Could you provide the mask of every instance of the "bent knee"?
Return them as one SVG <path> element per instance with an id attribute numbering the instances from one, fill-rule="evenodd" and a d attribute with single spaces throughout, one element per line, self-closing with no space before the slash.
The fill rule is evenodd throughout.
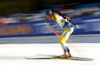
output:
<path id="1" fill-rule="evenodd" d="M 66 44 L 66 41 L 62 39 L 59 39 L 59 42 L 62 44 Z"/>

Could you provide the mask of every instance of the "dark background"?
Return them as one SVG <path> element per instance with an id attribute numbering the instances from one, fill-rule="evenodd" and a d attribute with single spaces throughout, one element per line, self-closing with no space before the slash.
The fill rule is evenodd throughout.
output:
<path id="1" fill-rule="evenodd" d="M 38 10 L 47 9 L 48 8 L 48 4 L 51 4 L 55 6 L 56 4 L 56 6 L 59 5 L 66 5 L 68 7 L 72 6 L 85 4 L 94 3 L 99 3 L 100 1 L 96 0 L 3 0 L 1 1 L 0 2 L 0 16 L 2 16 L 6 15 L 19 13 L 24 12 L 29 12 Z"/>

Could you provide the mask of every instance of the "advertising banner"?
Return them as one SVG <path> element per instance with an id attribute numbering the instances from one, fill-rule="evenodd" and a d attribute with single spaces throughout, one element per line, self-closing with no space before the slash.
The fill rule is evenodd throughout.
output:
<path id="1" fill-rule="evenodd" d="M 55 33 L 51 33 L 53 32 L 49 29 L 48 28 L 45 24 L 45 22 L 51 22 L 48 20 L 44 20 L 42 21 L 37 21 L 31 22 L 27 22 L 13 23 L 6 24 L 4 25 L 0 25 L 0 37 L 17 37 L 30 36 L 43 36 L 48 35 L 52 35 Z"/>
<path id="2" fill-rule="evenodd" d="M 56 30 L 57 31 L 60 33 L 64 30 L 58 26 L 60 25 L 56 25 L 58 24 L 54 22 L 56 21 L 50 20 L 42 20 L 40 21 L 35 21 L 25 22 L 13 23 L 9 23 L 4 25 L 0 25 L 0 37 L 17 37 L 32 36 L 44 36 L 55 35 L 48 27 L 46 24 L 46 23 L 50 23 L 50 25 L 52 25 Z M 100 34 L 100 18 L 99 20 L 100 16 L 93 16 L 91 17 L 85 17 L 75 18 L 71 18 L 72 22 L 73 21 L 78 25 L 79 25 L 80 28 L 74 27 L 75 28 L 73 33 L 71 34 L 73 35 L 88 34 Z"/>

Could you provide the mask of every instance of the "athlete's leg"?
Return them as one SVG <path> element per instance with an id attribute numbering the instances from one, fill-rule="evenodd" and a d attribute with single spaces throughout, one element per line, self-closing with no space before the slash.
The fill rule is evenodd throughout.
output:
<path id="1" fill-rule="evenodd" d="M 67 44 L 61 44 L 63 48 L 64 52 L 64 55 L 69 56 L 71 56 L 70 50 Z"/>
<path id="2" fill-rule="evenodd" d="M 60 42 L 64 50 L 64 55 L 68 54 L 67 53 L 71 56 L 69 48 L 66 43 L 66 42 L 68 39 L 70 35 L 73 31 L 73 28 L 66 28 L 66 26 L 61 34 L 60 39 L 59 37 L 59 42 Z"/>

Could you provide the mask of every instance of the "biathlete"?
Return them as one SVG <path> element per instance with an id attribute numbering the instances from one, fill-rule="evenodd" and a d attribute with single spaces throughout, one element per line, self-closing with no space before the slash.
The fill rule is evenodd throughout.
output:
<path id="1" fill-rule="evenodd" d="M 68 18 L 66 17 L 65 19 L 56 12 L 50 10 L 46 12 L 46 18 L 50 20 L 53 20 L 59 24 L 59 26 L 63 28 L 63 30 L 59 38 L 59 42 L 60 42 L 63 48 L 64 52 L 64 54 L 58 57 L 62 58 L 71 57 L 70 49 L 69 48 L 67 44 L 66 43 L 66 42 L 71 34 L 73 33 L 74 29 L 73 25 L 74 25 L 79 28 L 79 26 L 77 25 Z M 61 12 L 60 11 L 60 13 L 61 13 Z"/>

